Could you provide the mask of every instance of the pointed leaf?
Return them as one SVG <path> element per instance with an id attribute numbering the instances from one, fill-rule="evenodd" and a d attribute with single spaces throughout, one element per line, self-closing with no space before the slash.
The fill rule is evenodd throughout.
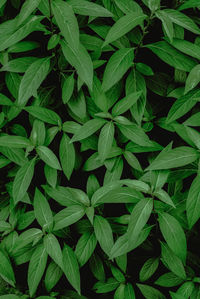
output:
<path id="1" fill-rule="evenodd" d="M 41 0 L 26 0 L 22 6 L 20 10 L 20 12 L 18 16 L 17 15 L 18 23 L 17 21 L 17 26 L 20 26 L 31 14 L 38 6 Z"/>
<path id="2" fill-rule="evenodd" d="M 51 167 L 55 169 L 61 170 L 61 167 L 59 162 L 56 156 L 55 155 L 48 147 L 44 146 L 38 146 L 36 149 L 36 150 L 38 154 L 41 159 L 42 160 Z"/>
<path id="3" fill-rule="evenodd" d="M 94 17 L 112 17 L 113 15 L 113 14 L 102 6 L 95 3 L 83 0 L 69 0 L 68 3 L 73 9 L 76 14 L 84 15 Z"/>
<path id="4" fill-rule="evenodd" d="M 36 118 L 40 120 L 53 125 L 57 125 L 61 124 L 61 119 L 58 114 L 54 111 L 44 107 L 36 106 L 28 106 L 24 108 L 23 109 Z"/>
<path id="5" fill-rule="evenodd" d="M 189 227 L 191 229 L 192 227 L 197 221 L 200 217 L 200 177 L 198 174 L 193 181 L 190 187 L 188 195 L 186 201 L 186 210 Z"/>
<path id="6" fill-rule="evenodd" d="M 54 235 L 50 233 L 45 236 L 43 240 L 44 242 L 44 247 L 46 250 L 48 254 L 56 264 L 60 266 L 61 269 L 63 269 L 63 261 L 62 252 L 60 246 L 60 245 L 57 239 Z"/>
<path id="7" fill-rule="evenodd" d="M 113 239 L 112 230 L 109 223 L 106 219 L 101 216 L 95 216 L 94 221 L 94 229 L 96 237 L 103 251 L 108 255 L 109 255 L 114 243 Z"/>
<path id="8" fill-rule="evenodd" d="M 124 113 L 131 108 L 133 104 L 135 104 L 141 95 L 142 93 L 142 91 L 138 91 L 140 92 L 134 92 L 125 97 L 116 103 L 112 110 L 112 114 L 113 116 L 117 116 L 122 114 Z"/>
<path id="9" fill-rule="evenodd" d="M 30 140 L 24 137 L 20 136 L 8 135 L 4 135 L 6 136 L 0 136 L 0 146 L 3 147 L 8 147 L 18 149 L 23 148 L 27 148 L 25 147 L 31 146 Z"/>
<path id="10" fill-rule="evenodd" d="M 70 139 L 66 134 L 63 134 L 63 136 L 60 143 L 59 154 L 61 164 L 63 171 L 69 181 L 75 165 L 75 152 L 74 145 L 69 143 Z"/>
<path id="11" fill-rule="evenodd" d="M 3 279 L 4 280 L 13 287 L 15 287 L 15 278 L 11 263 L 8 257 L 0 250 L 0 261 L 1 259 L 0 268 L 0 275 Z"/>
<path id="12" fill-rule="evenodd" d="M 185 85 L 185 90 L 184 94 L 188 93 L 191 90 L 197 86 L 198 83 L 199 85 L 200 79 L 200 64 L 199 64 L 195 66 L 190 72 L 186 80 Z"/>
<path id="13" fill-rule="evenodd" d="M 107 158 L 112 146 L 114 137 L 114 126 L 113 122 L 108 122 L 110 123 L 105 124 L 103 128 L 101 130 L 98 141 L 98 148 L 99 158 L 101 161 L 102 162 Z"/>
<path id="14" fill-rule="evenodd" d="M 84 233 L 80 238 L 77 243 L 75 251 L 76 256 L 81 267 L 87 262 L 93 253 L 93 252 L 95 249 L 97 242 L 96 238 L 94 234 L 95 233 Z"/>

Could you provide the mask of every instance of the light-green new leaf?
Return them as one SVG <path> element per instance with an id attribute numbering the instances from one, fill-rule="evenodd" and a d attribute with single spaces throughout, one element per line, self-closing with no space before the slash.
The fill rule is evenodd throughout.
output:
<path id="1" fill-rule="evenodd" d="M 37 91 L 41 84 L 47 76 L 49 71 L 50 65 L 50 58 L 48 57 L 46 58 L 40 58 L 36 61 L 31 64 L 26 71 L 20 83 L 18 96 L 17 103 L 20 106 L 25 106 L 31 96 L 35 95 Z"/>
<path id="2" fill-rule="evenodd" d="M 61 0 L 56 0 L 52 1 L 52 10 L 55 17 L 57 23 L 60 29 L 62 34 L 64 37 L 66 41 L 74 50 L 78 50 L 79 44 L 79 28 L 77 20 L 75 15 L 73 9 L 70 4 Z"/>
<path id="3" fill-rule="evenodd" d="M 121 17 L 109 30 L 104 43 L 102 47 L 104 47 L 110 43 L 111 43 L 128 33 L 130 31 L 137 26 L 143 24 L 143 22 L 147 16 L 142 13 L 135 12 L 131 12 L 126 15 Z"/>
<path id="4" fill-rule="evenodd" d="M 117 51 L 112 55 L 107 64 L 104 72 L 103 79 L 102 88 L 105 93 L 108 90 L 113 86 L 121 79 L 131 66 L 133 63 L 134 54 L 133 49 L 129 48 L 122 48 Z"/>

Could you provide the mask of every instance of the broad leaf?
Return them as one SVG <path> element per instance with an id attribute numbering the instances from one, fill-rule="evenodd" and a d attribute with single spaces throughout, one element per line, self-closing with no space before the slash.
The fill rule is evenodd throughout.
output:
<path id="1" fill-rule="evenodd" d="M 186 201 L 186 210 L 189 227 L 191 229 L 192 227 L 197 221 L 200 217 L 200 177 L 198 174 L 193 181 L 190 187 L 188 195 Z"/>
<path id="2" fill-rule="evenodd" d="M 66 134 L 63 134 L 63 136 L 60 143 L 59 151 L 59 155 L 63 171 L 69 181 L 75 165 L 75 152 L 74 145 L 69 143 L 70 139 Z"/>
<path id="3" fill-rule="evenodd" d="M 1 259 L 0 268 L 0 275 L 4 281 L 5 281 L 13 287 L 15 287 L 15 276 L 13 270 L 12 265 L 7 255 L 4 254 L 3 251 L 0 250 L 0 261 Z"/>
<path id="4" fill-rule="evenodd" d="M 120 49 L 113 54 L 109 60 L 107 64 L 104 72 L 103 79 L 102 88 L 104 92 L 107 91 L 113 86 L 121 79 L 131 66 L 132 65 L 134 56 L 133 49 L 129 48 L 122 48 L 124 49 Z"/>
<path id="5" fill-rule="evenodd" d="M 84 15 L 94 17 L 112 17 L 113 15 L 113 14 L 102 6 L 95 3 L 84 0 L 68 0 L 68 3 L 73 9 L 76 14 Z"/>
<path id="6" fill-rule="evenodd" d="M 49 147 L 43 146 L 38 146 L 36 149 L 37 153 L 41 159 L 42 160 L 51 167 L 55 169 L 61 170 L 61 167 L 59 162 L 56 156 L 53 152 L 53 151 L 48 148 Z"/>
<path id="7" fill-rule="evenodd" d="M 171 43 L 171 45 L 177 49 L 178 50 L 190 56 L 199 60 L 200 60 L 200 47 L 194 43 L 190 42 L 189 41 L 176 38 L 175 37 Z"/>
<path id="8" fill-rule="evenodd" d="M 37 246 L 30 260 L 28 270 L 28 279 L 27 277 L 28 283 L 30 296 L 32 297 L 35 293 L 41 280 L 45 270 L 48 255 L 42 243 L 41 245 Z"/>
<path id="9" fill-rule="evenodd" d="M 103 251 L 108 255 L 110 255 L 111 248 L 112 248 L 114 243 L 113 238 L 112 230 L 110 225 L 108 221 L 104 218 L 101 216 L 95 216 L 94 221 L 94 231 L 97 239 Z"/>
<path id="10" fill-rule="evenodd" d="M 142 91 L 138 91 L 140 92 L 135 92 L 130 94 L 122 99 L 116 103 L 112 110 L 112 114 L 113 116 L 117 116 L 122 114 L 124 113 L 132 107 L 137 101 L 141 95 L 142 93 Z"/>
<path id="11" fill-rule="evenodd" d="M 35 95 L 37 91 L 41 84 L 47 76 L 49 71 L 50 65 L 50 58 L 48 57 L 46 58 L 41 58 L 31 64 L 26 71 L 21 81 L 19 88 L 17 103 L 20 106 L 25 106 L 31 96 Z"/>
<path id="12" fill-rule="evenodd" d="M 17 17 L 18 23 L 17 21 L 17 26 L 20 26 L 31 14 L 38 6 L 41 0 L 26 0 L 22 6 L 19 14 Z"/>
<path id="13" fill-rule="evenodd" d="M 23 148 L 27 148 L 25 147 L 31 146 L 30 140 L 24 137 L 20 136 L 8 135 L 4 135 L 6 136 L 0 136 L 0 146 L 3 147 L 8 147 L 18 149 Z"/>
<path id="14" fill-rule="evenodd" d="M 77 50 L 79 46 L 79 29 L 77 20 L 72 8 L 70 4 L 61 0 L 54 0 L 52 3 L 52 9 L 54 16 L 63 36 L 64 36 L 66 42 L 75 50 Z"/>
<path id="15" fill-rule="evenodd" d="M 52 291 L 51 290 L 57 283 L 60 279 L 63 273 L 59 266 L 53 261 L 51 261 L 47 268 L 44 281 L 45 287 L 48 292 Z"/>
<path id="16" fill-rule="evenodd" d="M 168 245 L 175 254 L 185 263 L 187 252 L 187 246 L 185 234 L 182 227 L 176 218 L 167 213 L 161 213 L 159 216 L 159 223 L 162 234 Z"/>
<path id="17" fill-rule="evenodd" d="M 159 265 L 159 259 L 157 258 L 149 258 L 144 264 L 141 269 L 139 275 L 140 281 L 143 282 L 147 280 L 154 274 L 157 269 Z"/>
<path id="18" fill-rule="evenodd" d="M 59 243 L 56 237 L 52 234 L 48 234 L 44 237 L 43 242 L 44 240 L 44 247 L 46 250 L 48 254 L 56 264 L 60 266 L 61 269 L 63 269 L 63 260 L 61 248 Z"/>
<path id="19" fill-rule="evenodd" d="M 166 298 L 160 291 L 153 287 L 148 285 L 140 284 L 136 283 L 138 284 L 136 284 L 137 286 L 140 290 L 143 295 L 146 299 L 150 299 L 154 298 L 161 299 L 166 299 Z"/>
<path id="20" fill-rule="evenodd" d="M 77 243 L 75 251 L 76 256 L 81 267 L 87 262 L 93 253 L 93 252 L 95 249 L 97 242 L 96 238 L 94 234 L 95 233 L 84 233 L 80 238 Z"/>
<path id="21" fill-rule="evenodd" d="M 98 141 L 98 148 L 99 158 L 102 163 L 106 158 L 107 158 L 112 146 L 114 137 L 114 126 L 113 122 L 108 122 L 110 123 L 105 124 L 103 128 L 101 130 Z"/>
<path id="22" fill-rule="evenodd" d="M 23 109 L 36 118 L 47 123 L 54 125 L 60 125 L 61 123 L 61 119 L 58 114 L 54 111 L 44 107 L 36 106 L 28 106 L 24 108 Z"/>
<path id="23" fill-rule="evenodd" d="M 188 76 L 185 83 L 185 92 L 184 92 L 185 94 L 189 92 L 191 90 L 197 86 L 198 83 L 199 85 L 200 79 L 200 64 L 197 65 L 192 69 L 188 75 Z"/>
<path id="24" fill-rule="evenodd" d="M 36 160 L 35 158 L 25 163 L 18 171 L 15 177 L 13 184 L 13 188 L 12 193 L 15 206 L 18 202 L 22 200 L 26 193 L 27 189 L 28 189 L 30 184 L 33 177 L 34 172 L 35 160 Z"/>

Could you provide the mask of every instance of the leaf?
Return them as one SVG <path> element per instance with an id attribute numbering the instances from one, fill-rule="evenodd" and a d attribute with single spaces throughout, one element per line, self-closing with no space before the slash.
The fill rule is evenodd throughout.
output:
<path id="1" fill-rule="evenodd" d="M 54 218 L 55 225 L 54 226 L 54 231 L 59 230 L 66 227 L 71 225 L 74 223 L 75 223 L 83 217 L 85 213 L 85 208 L 79 205 L 73 205 L 69 207 L 62 210 L 55 215 Z"/>
<path id="2" fill-rule="evenodd" d="M 47 76 L 49 71 L 50 65 L 50 58 L 48 57 L 46 58 L 41 58 L 31 64 L 26 71 L 20 83 L 18 96 L 17 103 L 20 106 L 25 106 L 26 104 L 30 98 L 32 96 L 36 93 L 41 84 Z"/>
<path id="3" fill-rule="evenodd" d="M 144 264 L 141 269 L 139 273 L 139 277 L 141 282 L 143 282 L 147 280 L 154 274 L 157 269 L 159 265 L 159 258 L 149 258 Z"/>
<path id="4" fill-rule="evenodd" d="M 60 143 L 59 151 L 59 155 L 63 171 L 66 176 L 69 181 L 74 168 L 75 164 L 75 152 L 74 145 L 69 143 L 70 139 L 67 135 L 63 133 L 63 136 Z"/>
<path id="5" fill-rule="evenodd" d="M 116 5 L 120 8 L 120 10 L 124 12 L 124 14 L 127 14 L 131 12 L 137 12 L 141 13 L 142 11 L 141 7 L 135 2 L 131 0 L 127 0 L 125 3 L 123 0 L 116 0 L 114 1 Z"/>
<path id="6" fill-rule="evenodd" d="M 177 276 L 173 273 L 171 272 L 167 272 L 169 273 L 166 273 L 160 276 L 155 282 L 155 284 L 160 285 L 158 286 L 169 287 L 173 287 L 178 285 L 182 283 L 183 283 L 184 280 Z"/>
<path id="7" fill-rule="evenodd" d="M 171 20 L 165 12 L 162 11 L 164 10 L 160 10 L 160 11 L 155 12 L 156 17 L 160 19 L 162 22 L 163 27 L 171 43 L 173 41 L 174 31 L 173 24 Z"/>
<path id="8" fill-rule="evenodd" d="M 139 92 L 134 92 L 125 97 L 116 103 L 112 109 L 112 114 L 113 116 L 117 116 L 122 114 L 124 113 L 132 107 L 137 101 L 141 95 L 142 93 L 142 91 L 137 91 Z"/>
<path id="9" fill-rule="evenodd" d="M 143 198 L 145 199 L 141 199 L 135 206 L 130 216 L 130 220 L 128 226 L 127 232 L 128 238 L 128 243 L 132 245 L 131 246 L 137 242 L 139 235 L 147 222 L 151 214 L 153 207 L 153 200 L 150 198 Z"/>
<path id="10" fill-rule="evenodd" d="M 196 105 L 197 101 L 199 101 L 200 97 L 200 91 L 198 88 L 197 90 L 193 90 L 184 95 L 175 101 L 167 115 L 166 123 L 168 124 L 173 121 L 181 117 L 187 113 L 189 111 Z"/>
<path id="11" fill-rule="evenodd" d="M 186 94 L 191 90 L 197 86 L 198 83 L 199 85 L 200 79 L 200 64 L 197 65 L 192 69 L 188 75 L 188 76 L 185 83 L 185 89 L 184 94 Z"/>
<path id="12" fill-rule="evenodd" d="M 68 3 L 73 9 L 76 14 L 84 15 L 92 17 L 112 17 L 113 15 L 113 14 L 102 6 L 95 3 L 83 0 L 69 0 Z"/>
<path id="13" fill-rule="evenodd" d="M 16 149 L 25 148 L 29 146 L 31 146 L 30 140 L 24 137 L 20 136 L 8 135 L 4 135 L 6 136 L 0 136 L 0 146 L 3 147 L 14 148 Z"/>
<path id="14" fill-rule="evenodd" d="M 61 120 L 58 114 L 54 111 L 44 107 L 36 106 L 26 106 L 28 107 L 24 107 L 23 109 L 36 118 L 40 120 L 53 125 L 57 125 L 61 124 Z"/>
<path id="15" fill-rule="evenodd" d="M 77 141 L 79 141 L 88 137 L 95 133 L 98 130 L 104 125 L 106 121 L 102 119 L 98 118 L 94 118 L 96 119 L 92 119 L 86 122 L 74 135 L 70 141 L 70 143 Z"/>
<path id="16" fill-rule="evenodd" d="M 78 293 L 80 296 L 80 275 L 79 268 L 75 253 L 74 252 L 69 246 L 65 244 L 63 251 L 63 270 L 67 278 L 70 283 Z"/>
<path id="17" fill-rule="evenodd" d="M 178 9 L 179 11 L 184 10 L 190 8 L 194 8 L 199 6 L 199 3 L 195 0 L 189 0 L 179 6 Z"/>
<path id="18" fill-rule="evenodd" d="M 124 153 L 124 157 L 130 166 L 137 170 L 142 172 L 143 171 L 139 162 L 135 155 L 128 151 L 125 151 Z"/>
<path id="19" fill-rule="evenodd" d="M 103 251 L 108 255 L 110 255 L 111 248 L 112 248 L 114 243 L 113 238 L 112 230 L 109 223 L 106 219 L 101 216 L 97 216 L 97 214 L 94 218 L 94 231 L 97 239 Z"/>
<path id="20" fill-rule="evenodd" d="M 167 213 L 160 213 L 159 218 L 159 223 L 162 234 L 168 245 L 171 249 L 182 261 L 185 265 L 185 263 L 187 252 L 187 246 L 185 234 L 180 224 L 176 218 Z"/>
<path id="21" fill-rule="evenodd" d="M 195 113 L 184 122 L 183 124 L 189 126 L 199 126 L 200 124 L 200 112 L 196 112 L 198 113 Z"/>
<path id="22" fill-rule="evenodd" d="M 98 282 L 94 284 L 93 289 L 94 289 L 96 293 L 105 293 L 110 292 L 114 290 L 119 286 L 119 282 L 115 279 L 113 277 L 109 277 L 111 278 L 108 278 L 106 282 L 104 282 L 98 281 Z"/>
<path id="23" fill-rule="evenodd" d="M 117 50 L 111 57 L 108 62 L 105 69 L 103 77 L 102 89 L 105 93 L 107 91 L 113 86 L 121 79 L 131 66 L 132 65 L 134 56 L 133 49 L 129 48 L 124 48 Z"/>
<path id="24" fill-rule="evenodd" d="M 1 93 L 0 94 L 0 105 L 11 106 L 13 105 L 13 103 L 8 97 Z"/>
<path id="25" fill-rule="evenodd" d="M 55 169 L 61 170 L 61 167 L 59 162 L 56 156 L 55 155 L 48 147 L 44 146 L 38 146 L 36 149 L 37 154 L 38 154 L 41 159 L 42 160 L 51 167 Z"/>
<path id="26" fill-rule="evenodd" d="M 166 169 L 174 168 L 183 166 L 189 164 L 193 162 L 197 159 L 199 155 L 197 150 L 196 150 L 191 147 L 183 146 L 181 146 L 163 153 L 161 152 L 146 169 L 147 170 Z"/>
<path id="27" fill-rule="evenodd" d="M 29 244 L 33 243 L 33 241 L 34 241 L 41 238 L 43 235 L 42 231 L 39 229 L 35 228 L 31 228 L 27 230 L 26 230 L 22 233 L 20 235 L 16 241 L 15 243 L 15 247 L 13 252 L 14 254 L 19 251 L 19 249 L 23 248 L 24 247 Z"/>
<path id="28" fill-rule="evenodd" d="M 98 141 L 98 148 L 99 158 L 101 162 L 105 162 L 103 161 L 107 158 L 112 146 L 114 138 L 114 126 L 113 122 L 107 122 L 109 123 L 105 124 L 103 128 L 101 129 Z"/>
<path id="29" fill-rule="evenodd" d="M 186 212 L 189 226 L 190 230 L 196 222 L 197 222 L 200 217 L 200 179 L 199 175 L 197 175 L 192 182 L 191 186 L 190 186 L 188 195 L 186 201 Z"/>
<path id="30" fill-rule="evenodd" d="M 74 79 L 74 75 L 73 73 L 68 77 L 66 78 L 62 87 L 62 99 L 64 104 L 68 103 L 68 102 L 70 99 L 73 93 L 75 81 Z"/>
<path id="31" fill-rule="evenodd" d="M 165 266 L 175 274 L 179 277 L 184 280 L 186 279 L 186 273 L 182 262 L 180 258 L 176 256 L 172 250 L 167 246 L 167 244 L 161 242 L 161 246 L 162 260 Z"/>
<path id="32" fill-rule="evenodd" d="M 135 293 L 133 287 L 131 283 L 127 283 L 127 285 L 125 285 L 124 296 L 126 299 L 135 299 L 136 297 L 135 298 Z"/>
<path id="33" fill-rule="evenodd" d="M 28 268 L 28 278 L 27 278 L 29 289 L 30 296 L 32 297 L 35 293 L 41 280 L 44 273 L 47 262 L 47 259 L 48 255 L 43 245 L 43 244 L 37 246 L 30 260 Z"/>
<path id="34" fill-rule="evenodd" d="M 76 70 L 83 82 L 85 82 L 89 89 L 92 90 L 93 80 L 93 64 L 90 56 L 84 46 L 80 43 L 79 42 L 79 46 L 77 50 L 75 50 L 69 45 L 64 41 L 61 41 L 62 50 L 64 55 L 66 59 Z"/>
<path id="35" fill-rule="evenodd" d="M 44 230 L 49 232 L 52 230 L 53 226 L 53 216 L 48 202 L 42 193 L 36 188 L 34 198 L 34 202 L 33 204 L 35 216 L 37 220 L 40 225 Z"/>
<path id="36" fill-rule="evenodd" d="M 177 49 L 178 50 L 190 56 L 199 60 L 200 60 L 200 47 L 194 43 L 190 42 L 189 41 L 176 38 L 175 37 L 171 43 L 171 45 Z"/>
<path id="37" fill-rule="evenodd" d="M 12 193 L 15 206 L 19 201 L 21 201 L 22 200 L 26 193 L 26 192 L 28 189 L 32 180 L 34 172 L 35 160 L 36 160 L 34 157 L 33 159 L 25 163 L 18 171 L 14 179 Z"/>
<path id="38" fill-rule="evenodd" d="M 145 133 L 143 129 L 134 123 L 133 123 L 130 125 L 117 124 L 117 126 L 123 135 L 130 140 L 135 143 L 142 146 L 152 146 L 152 141 L 150 141 L 148 136 Z"/>
<path id="39" fill-rule="evenodd" d="M 17 58 L 9 61 L 5 64 L 3 66 L 0 70 L 0 71 L 15 72 L 19 73 L 22 72 L 22 73 L 25 72 L 30 65 L 31 64 L 37 60 L 37 58 L 35 57 L 20 57 L 22 58 Z"/>
<path id="40" fill-rule="evenodd" d="M 61 0 L 56 0 L 52 2 L 52 11 L 61 32 L 64 37 L 66 42 L 75 50 L 77 50 L 79 46 L 79 29 L 77 20 L 75 15 L 73 9 L 69 3 Z"/>
<path id="41" fill-rule="evenodd" d="M 15 282 L 16 284 L 15 277 L 10 260 L 9 260 L 8 256 L 6 256 L 0 249 L 0 258 L 1 262 L 0 265 L 0 275 L 2 278 L 4 280 L 13 287 L 15 287 Z"/>
<path id="42" fill-rule="evenodd" d="M 158 42 L 146 45 L 144 46 L 148 48 L 162 60 L 166 63 L 175 68 L 183 71 L 190 72 L 191 70 L 196 64 L 195 60 L 183 54 L 175 49 L 166 42 L 164 41 L 160 41 Z"/>
<path id="43" fill-rule="evenodd" d="M 38 6 L 41 0 L 26 0 L 23 4 L 21 8 L 18 16 L 17 17 L 17 26 L 20 26 L 31 14 Z"/>
<path id="44" fill-rule="evenodd" d="M 3 39 L 1 39 L 0 50 L 1 51 L 2 51 L 15 44 L 22 40 L 32 32 L 34 31 L 41 30 L 41 26 L 40 22 L 44 19 L 44 16 L 33 16 L 31 17 L 30 17 L 26 24 L 19 28 L 17 31 L 13 32 L 3 35 Z M 17 20 L 16 18 L 15 22 Z M 16 24 L 15 25 L 16 27 Z"/>
<path id="45" fill-rule="evenodd" d="M 60 279 L 63 273 L 59 266 L 55 263 L 52 261 L 51 261 L 47 268 L 44 281 L 45 287 L 47 291 L 48 292 L 52 291 L 51 290 L 57 283 Z"/>
<path id="46" fill-rule="evenodd" d="M 76 245 L 75 253 L 78 261 L 81 267 L 87 262 L 93 253 L 95 249 L 97 242 L 95 235 L 92 233 L 86 232 L 81 236 Z"/>
<path id="47" fill-rule="evenodd" d="M 163 12 L 166 13 L 173 23 L 174 23 L 196 34 L 200 34 L 200 30 L 196 24 L 195 24 L 193 20 L 186 15 L 176 10 L 172 9 L 164 9 Z"/>
<path id="48" fill-rule="evenodd" d="M 173 208 L 177 208 L 176 207 L 173 202 L 169 195 L 165 190 L 161 189 L 156 191 L 153 194 L 162 201 L 167 204 L 173 207 Z"/>
<path id="49" fill-rule="evenodd" d="M 138 284 L 138 283 L 136 284 L 137 286 L 140 290 L 143 295 L 146 299 L 150 299 L 154 298 L 159 299 L 166 299 L 166 298 L 160 291 L 156 289 L 151 286 L 146 285 L 142 284 Z"/>
<path id="50" fill-rule="evenodd" d="M 45 235 L 43 240 L 44 242 L 44 247 L 46 250 L 48 254 L 56 264 L 60 266 L 61 269 L 63 269 L 63 259 L 62 252 L 60 246 L 60 245 L 57 239 L 54 235 L 50 233 L 50 234 Z"/>
<path id="51" fill-rule="evenodd" d="M 136 27 L 136 26 L 141 25 L 142 25 L 147 16 L 142 13 L 135 12 L 131 12 L 126 15 L 121 17 L 109 30 L 104 43 L 103 46 L 104 47 L 110 43 L 111 43 L 123 36 Z"/>

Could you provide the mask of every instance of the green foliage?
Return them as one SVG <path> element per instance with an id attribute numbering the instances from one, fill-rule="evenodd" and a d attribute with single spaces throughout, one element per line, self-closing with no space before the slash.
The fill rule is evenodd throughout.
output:
<path id="1" fill-rule="evenodd" d="M 200 5 L 198 0 L 141 0 L 1 0 L 0 5 L 0 167 L 0 299 L 105 298 L 121 299 L 200 298 L 199 256 L 200 182 Z"/>

